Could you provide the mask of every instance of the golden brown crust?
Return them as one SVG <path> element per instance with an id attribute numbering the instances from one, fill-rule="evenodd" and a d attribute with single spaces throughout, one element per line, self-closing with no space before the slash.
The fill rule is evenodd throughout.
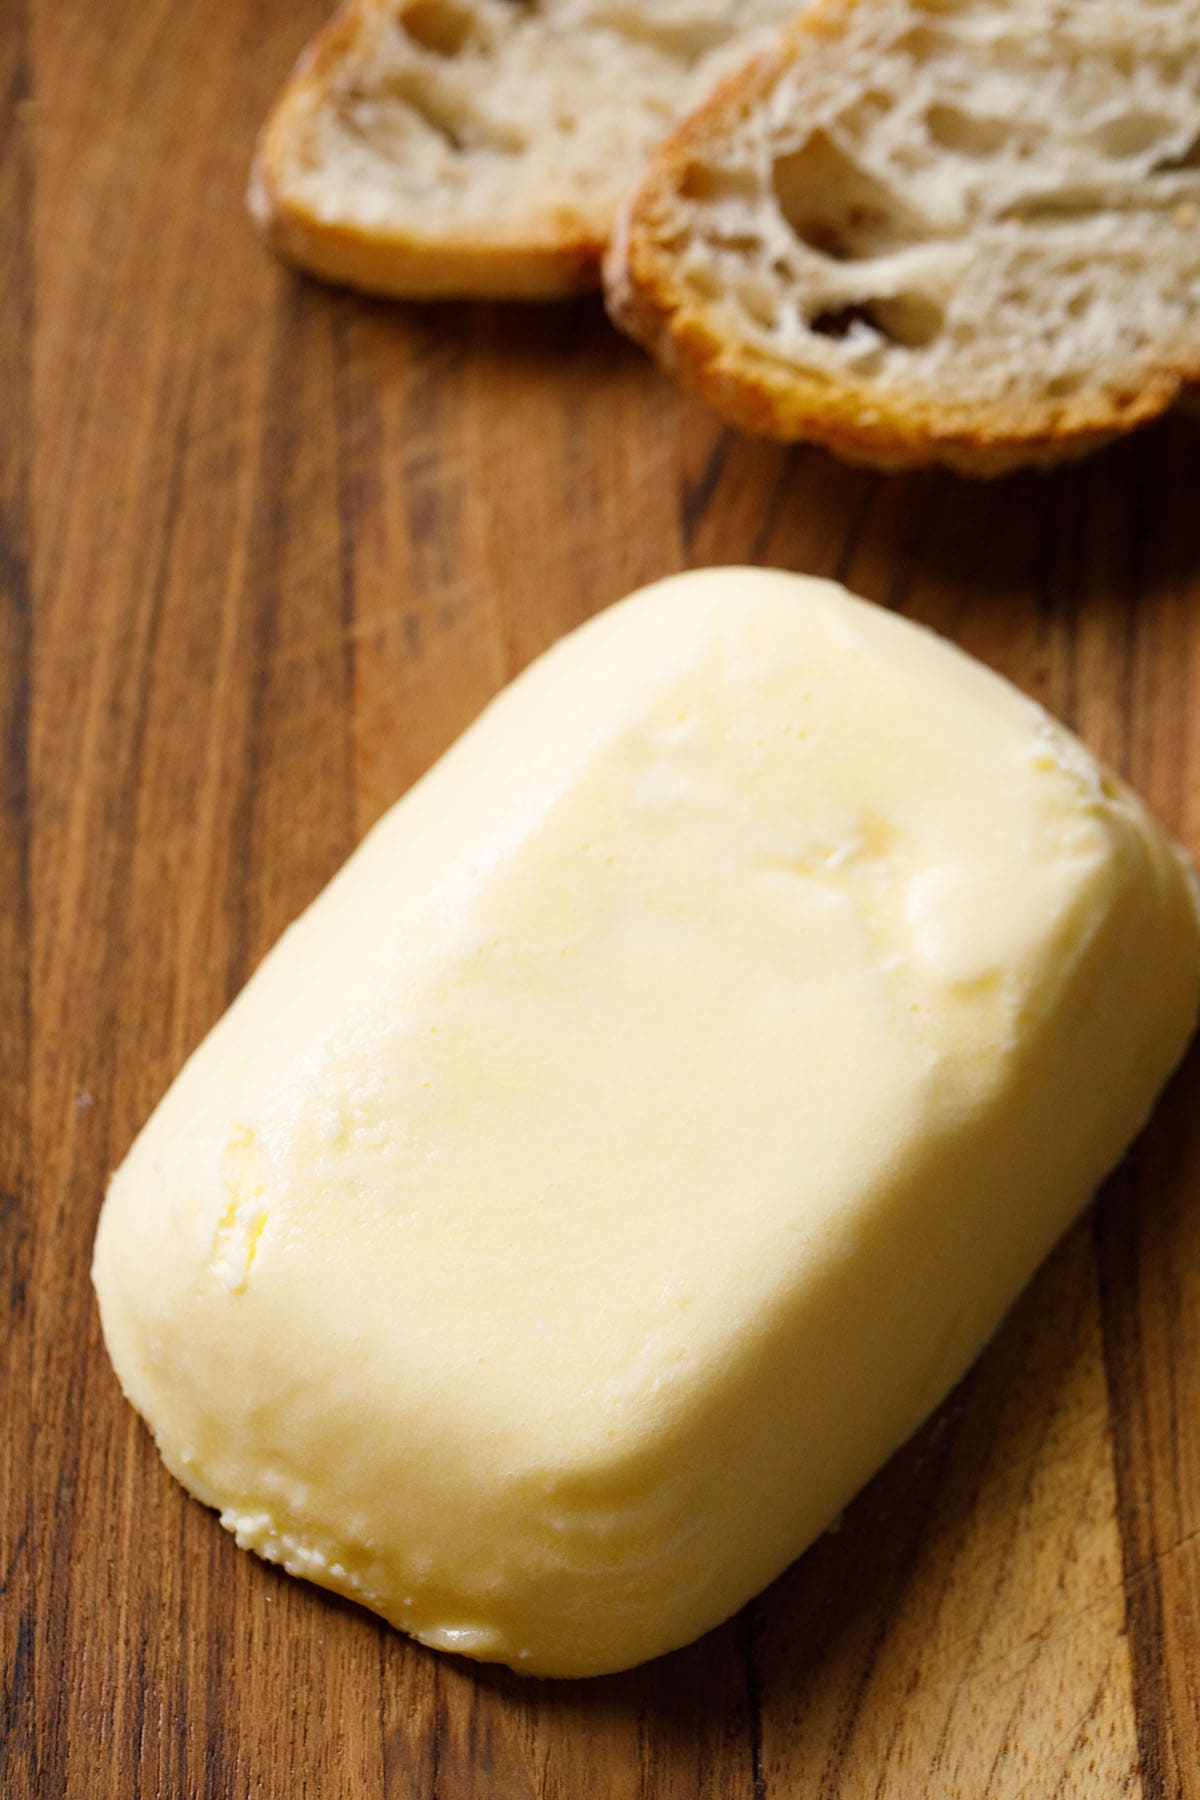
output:
<path id="1" fill-rule="evenodd" d="M 250 208 L 272 248 L 294 265 L 323 279 L 375 295 L 399 299 L 484 298 L 536 301 L 565 298 L 597 288 L 602 244 L 591 237 L 545 244 L 510 244 L 444 239 L 435 241 L 326 223 L 309 211 L 280 201 L 272 189 L 268 171 L 257 158 L 251 175 Z"/>
<path id="2" fill-rule="evenodd" d="M 397 298 L 499 298 L 534 301 L 558 299 L 598 287 L 604 238 L 575 219 L 546 238 L 529 234 L 488 238 L 441 233 L 432 236 L 330 223 L 289 194 L 281 173 L 300 121 L 321 106 L 333 76 L 363 30 L 370 13 L 379 9 L 380 0 L 347 0 L 302 53 L 260 133 L 249 178 L 247 206 L 266 239 L 279 254 L 297 266 L 324 279 L 379 295 Z"/>
<path id="3" fill-rule="evenodd" d="M 647 349 L 666 371 L 742 431 L 782 440 L 816 442 L 850 460 L 892 469 L 940 463 L 972 476 L 995 476 L 1022 466 L 1045 466 L 1079 457 L 1157 416 L 1200 386 L 1200 338 L 1183 353 L 1166 345 L 1157 364 L 1140 375 L 1136 390 L 1116 395 L 1098 388 L 1063 401 L 1031 400 L 1021 404 L 963 405 L 955 396 L 903 396 L 846 378 L 817 379 L 747 342 L 733 340 L 716 329 L 712 309 L 683 287 L 661 224 L 688 171 L 729 125 L 752 111 L 783 71 L 814 37 L 837 38 L 854 8 L 871 0 L 820 0 L 789 27 L 772 50 L 750 62 L 715 90 L 660 148 L 614 230 L 603 267 L 607 305 L 615 324 Z"/>

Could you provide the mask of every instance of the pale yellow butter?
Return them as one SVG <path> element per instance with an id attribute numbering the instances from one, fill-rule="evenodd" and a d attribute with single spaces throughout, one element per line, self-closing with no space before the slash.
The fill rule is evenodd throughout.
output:
<path id="1" fill-rule="evenodd" d="M 543 1673 L 584 1675 L 627 1666 L 692 1638 L 733 1611 L 801 1551 L 959 1378 L 1030 1273 L 1134 1135 L 1194 1025 L 1200 979 L 1197 901 L 1182 860 L 1135 799 L 1032 703 L 941 641 L 826 584 L 762 571 L 714 570 L 662 583 L 604 614 L 535 663 L 392 813 L 279 945 L 176 1081 L 112 1181 L 94 1263 L 106 1340 L 126 1394 L 151 1423 L 168 1466 L 254 1550 L 373 1607 L 429 1644 Z"/>

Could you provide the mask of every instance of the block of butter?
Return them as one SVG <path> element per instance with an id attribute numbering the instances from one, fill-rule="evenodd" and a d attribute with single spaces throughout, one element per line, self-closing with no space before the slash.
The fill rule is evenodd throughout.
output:
<path id="1" fill-rule="evenodd" d="M 1198 897 L 1182 857 L 1131 794 L 1035 705 L 943 641 L 822 581 L 724 568 L 668 580 L 603 613 L 530 667 L 380 825 L 272 953 L 175 1082 L 111 1182 L 93 1267 L 106 1341 L 125 1392 L 151 1425 L 168 1466 L 249 1548 L 375 1609 L 426 1644 L 548 1675 L 614 1671 L 684 1643 L 729 1615 L 801 1552 L 962 1375 L 1022 1285 L 1134 1136 L 1193 1029 L 1200 986 Z"/>

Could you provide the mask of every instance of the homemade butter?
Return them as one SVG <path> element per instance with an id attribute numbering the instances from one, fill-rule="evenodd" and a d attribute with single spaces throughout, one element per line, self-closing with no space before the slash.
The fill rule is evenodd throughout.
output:
<path id="1" fill-rule="evenodd" d="M 940 640 L 821 581 L 727 568 L 665 581 L 601 615 L 534 664 L 386 818 L 277 948 L 189 1062 L 114 1176 L 98 1232 L 94 1272 L 107 1344 L 126 1394 L 151 1425 L 168 1466 L 249 1548 L 373 1608 L 426 1643 L 546 1675 L 614 1671 L 687 1641 L 727 1616 L 801 1552 L 962 1374 L 1026 1279 L 1133 1137 L 1192 1030 L 1200 985 L 1197 897 L 1181 857 L 1131 794 L 1029 700 Z"/>

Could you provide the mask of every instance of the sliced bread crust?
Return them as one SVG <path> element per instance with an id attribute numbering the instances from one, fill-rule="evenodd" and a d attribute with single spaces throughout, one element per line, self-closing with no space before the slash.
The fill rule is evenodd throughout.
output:
<path id="1" fill-rule="evenodd" d="M 661 148 L 617 223 L 605 262 L 609 313 L 671 373 L 741 429 L 786 440 L 813 440 L 850 459 L 892 468 L 939 462 L 979 476 L 1080 455 L 1159 414 L 1200 383 L 1200 106 L 1200 5 L 1053 0 L 818 0 L 772 47 L 722 84 Z"/>
<path id="2" fill-rule="evenodd" d="M 791 14 L 789 0 L 517 0 L 348 0 L 302 55 L 261 132 L 251 172 L 247 205 L 269 241 L 287 259 L 326 279 L 385 295 L 418 298 L 473 296 L 534 300 L 559 298 L 599 286 L 601 255 L 620 199 L 662 137 L 712 85 Z"/>

